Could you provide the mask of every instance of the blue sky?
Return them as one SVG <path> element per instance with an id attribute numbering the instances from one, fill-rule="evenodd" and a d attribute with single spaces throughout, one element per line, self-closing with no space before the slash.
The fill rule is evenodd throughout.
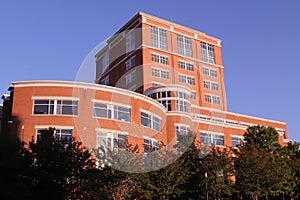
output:
<path id="1" fill-rule="evenodd" d="M 287 126 L 290 139 L 300 141 L 300 129 L 298 113 L 300 113 L 300 67 L 299 63 L 300 55 L 300 1 L 294 0 L 285 1 L 259 0 L 244 1 L 238 0 L 211 0 L 207 1 L 195 0 L 176 1 L 166 0 L 111 0 L 107 1 L 97 0 L 54 0 L 48 1 L 34 0 L 0 0 L 0 66 L 1 70 L 0 87 L 0 93 L 6 93 L 10 83 L 14 81 L 38 79 L 75 80 L 76 74 L 81 64 L 89 52 L 100 43 L 112 34 L 139 11 L 147 13 L 204 32 L 209 35 L 222 39 L 222 51 L 225 74 L 225 83 L 227 95 L 228 111 L 287 122 Z"/>

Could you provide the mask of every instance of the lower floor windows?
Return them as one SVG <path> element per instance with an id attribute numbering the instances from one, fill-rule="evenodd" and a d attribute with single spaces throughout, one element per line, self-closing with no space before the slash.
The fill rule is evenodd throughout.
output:
<path id="1" fill-rule="evenodd" d="M 241 137 L 231 136 L 232 146 L 232 147 L 236 147 L 241 144 L 242 138 Z"/>
<path id="2" fill-rule="evenodd" d="M 94 103 L 94 116 L 103 118 L 112 119 L 129 122 L 130 120 L 130 108 L 125 107 L 116 105 L 112 105 L 103 103 Z"/>
<path id="3" fill-rule="evenodd" d="M 178 135 L 187 135 L 188 133 L 188 127 L 184 126 L 176 126 L 176 141 L 178 141 Z"/>
<path id="4" fill-rule="evenodd" d="M 215 104 L 220 104 L 220 97 L 218 96 L 213 95 L 209 94 L 205 94 L 205 102 Z"/>
<path id="5" fill-rule="evenodd" d="M 55 129 L 54 131 L 54 135 L 56 139 L 62 141 L 63 144 L 71 144 L 72 142 L 72 134 L 73 130 L 71 129 Z M 43 131 L 48 131 L 48 129 L 37 129 L 37 141 L 38 143 L 41 139 Z"/>
<path id="6" fill-rule="evenodd" d="M 221 146 L 224 146 L 224 135 L 215 134 L 207 133 L 200 133 L 200 142 L 204 144 L 209 144 Z"/>
<path id="7" fill-rule="evenodd" d="M 160 100 L 159 103 L 160 103 L 166 107 L 168 111 L 171 111 L 172 109 L 171 104 L 171 100 Z"/>
<path id="8" fill-rule="evenodd" d="M 144 153 L 149 153 L 154 151 L 158 151 L 159 149 L 159 142 L 155 140 L 148 139 L 144 139 Z"/>
<path id="9" fill-rule="evenodd" d="M 104 131 L 99 131 L 101 132 L 97 132 L 96 146 L 97 148 L 102 146 L 103 147 L 108 148 L 115 151 L 119 149 L 121 149 L 125 150 L 126 148 L 126 135 L 124 134 L 116 133 L 112 133 Z"/>
<path id="10" fill-rule="evenodd" d="M 180 112 L 187 112 L 186 103 L 185 101 L 181 100 L 176 100 L 176 110 Z"/>
<path id="11" fill-rule="evenodd" d="M 150 114 L 148 114 L 143 112 L 139 113 L 141 114 L 141 125 L 151 128 L 155 130 L 160 131 L 160 126 L 161 120 L 158 118 Z"/>

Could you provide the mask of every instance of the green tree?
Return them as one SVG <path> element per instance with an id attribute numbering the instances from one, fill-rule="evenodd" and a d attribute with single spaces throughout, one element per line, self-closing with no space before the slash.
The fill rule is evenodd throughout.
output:
<path id="1" fill-rule="evenodd" d="M 236 152 L 235 166 L 236 174 L 236 187 L 240 194 L 241 195 L 253 199 L 258 199 L 263 197 L 267 199 L 271 197 L 290 195 L 293 193 L 293 188 L 295 185 L 291 168 L 288 163 L 289 159 L 283 151 L 283 149 L 279 144 L 277 131 L 273 127 L 253 126 L 247 129 L 244 135 L 245 141 Z"/>

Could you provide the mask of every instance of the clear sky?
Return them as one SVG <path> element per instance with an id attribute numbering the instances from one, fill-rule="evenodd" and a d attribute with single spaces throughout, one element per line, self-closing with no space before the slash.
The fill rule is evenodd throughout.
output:
<path id="1" fill-rule="evenodd" d="M 73 81 L 82 62 L 90 51 L 100 43 L 111 35 L 139 11 L 143 12 L 204 32 L 209 35 L 222 39 L 222 52 L 225 75 L 225 83 L 227 95 L 228 110 L 233 112 L 282 121 L 286 122 L 290 139 L 300 141 L 300 119 L 298 115 L 300 111 L 300 49 L 300 0 L 294 0 L 250 0 L 246 1 L 238 0 L 186 0 L 182 1 L 166 0 L 51 0 L 0 0 L 0 93 L 6 93 L 10 83 L 14 81 L 40 79 L 69 80 Z"/>

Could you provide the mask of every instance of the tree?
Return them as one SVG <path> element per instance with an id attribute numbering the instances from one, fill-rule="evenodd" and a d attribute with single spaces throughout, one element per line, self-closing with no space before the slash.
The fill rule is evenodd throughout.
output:
<path id="1" fill-rule="evenodd" d="M 236 187 L 240 194 L 241 195 L 247 197 L 245 198 L 258 199 L 261 197 L 265 197 L 265 198 L 288 195 L 292 194 L 293 188 L 295 184 L 290 166 L 288 164 L 288 157 L 283 152 L 278 140 L 278 133 L 273 127 L 253 126 L 247 129 L 244 135 L 245 141 L 235 153 L 236 155 L 235 163 L 236 177 Z"/>
<path id="2" fill-rule="evenodd" d="M 41 132 L 41 136 L 36 143 L 33 139 L 29 146 L 34 161 L 32 167 L 32 175 L 34 182 L 34 195 L 36 199 L 66 199 L 70 194 L 72 192 L 80 190 L 83 176 L 83 172 L 94 167 L 94 162 L 91 155 L 88 150 L 81 146 L 81 143 L 74 141 L 70 144 L 66 143 L 67 141 L 57 139 L 55 136 L 55 129 L 49 128 Z"/>
<path id="3" fill-rule="evenodd" d="M 1 184 L 0 191 L 0 199 L 31 199 L 32 195 L 31 191 L 33 187 L 32 182 L 30 175 L 30 166 L 32 162 L 32 158 L 29 151 L 24 147 L 25 143 L 20 141 L 18 138 L 10 136 L 0 136 L 0 186 Z"/>

